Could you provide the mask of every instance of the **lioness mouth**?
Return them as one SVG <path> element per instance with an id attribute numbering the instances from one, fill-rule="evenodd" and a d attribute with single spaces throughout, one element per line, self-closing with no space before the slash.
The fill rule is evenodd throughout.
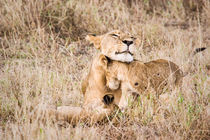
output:
<path id="1" fill-rule="evenodd" d="M 128 50 L 121 52 L 115 52 L 115 54 L 119 54 L 128 53 L 133 56 L 133 54 Z"/>

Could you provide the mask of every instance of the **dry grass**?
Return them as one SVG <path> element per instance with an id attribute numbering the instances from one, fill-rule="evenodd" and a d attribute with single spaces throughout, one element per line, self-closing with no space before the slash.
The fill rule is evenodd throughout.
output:
<path id="1" fill-rule="evenodd" d="M 157 138 L 164 139 L 210 139 L 210 73 L 207 67 L 210 63 L 210 40 L 209 35 L 210 17 L 210 2 L 206 1 L 201 14 L 195 11 L 193 19 L 186 19 L 185 11 L 181 0 L 171 1 L 167 3 L 167 9 L 163 10 L 153 9 L 152 12 L 148 12 L 149 1 L 142 1 L 128 6 L 120 0 L 112 1 L 88 0 L 35 0 L 31 1 L 23 0 L 0 0 L 0 115 L 0 139 L 153 139 Z M 179 89 L 172 91 L 170 101 L 166 103 L 160 103 L 154 102 L 154 98 L 141 96 L 137 104 L 131 106 L 125 114 L 119 115 L 119 122 L 115 124 L 111 122 L 103 125 L 86 126 L 82 123 L 76 126 L 66 123 L 65 126 L 60 126 L 58 122 L 52 122 L 49 118 L 45 118 L 45 121 L 40 121 L 41 113 L 36 118 L 32 117 L 35 110 L 50 107 L 54 107 L 62 105 L 81 106 L 83 102 L 83 97 L 80 93 L 81 78 L 83 74 L 88 72 L 89 65 L 93 57 L 98 52 L 84 40 L 84 36 L 88 33 L 103 33 L 115 29 L 128 30 L 142 40 L 136 58 L 143 61 L 148 61 L 159 58 L 168 59 L 176 63 L 185 71 L 190 67 L 192 73 L 185 77 L 181 93 Z M 209 48 L 205 52 L 198 54 L 192 59 L 189 57 L 192 53 L 194 49 L 200 47 L 205 47 Z"/>

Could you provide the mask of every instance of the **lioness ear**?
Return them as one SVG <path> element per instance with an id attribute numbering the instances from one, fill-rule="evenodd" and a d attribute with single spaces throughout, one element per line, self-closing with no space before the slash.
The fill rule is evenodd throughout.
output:
<path id="1" fill-rule="evenodd" d="M 100 65 L 102 65 L 106 70 L 108 63 L 108 61 L 105 55 L 101 54 L 99 57 L 99 61 Z"/>
<path id="2" fill-rule="evenodd" d="M 102 36 L 91 35 L 87 35 L 85 39 L 91 43 L 93 43 L 96 48 L 99 49 L 101 48 L 101 40 Z"/>
<path id="3" fill-rule="evenodd" d="M 139 46 L 141 42 L 139 38 L 136 38 L 135 43 L 136 43 L 136 47 L 140 47 Z"/>

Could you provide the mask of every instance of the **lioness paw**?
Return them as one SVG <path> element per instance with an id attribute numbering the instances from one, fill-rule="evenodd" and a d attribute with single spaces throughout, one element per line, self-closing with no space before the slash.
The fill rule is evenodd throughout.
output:
<path id="1" fill-rule="evenodd" d="M 103 102 L 107 105 L 108 105 L 112 104 L 114 100 L 114 96 L 112 94 L 108 94 L 103 97 Z"/>

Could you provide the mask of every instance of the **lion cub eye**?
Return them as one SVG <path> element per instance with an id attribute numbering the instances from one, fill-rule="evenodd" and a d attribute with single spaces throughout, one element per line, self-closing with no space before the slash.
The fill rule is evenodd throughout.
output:
<path id="1" fill-rule="evenodd" d="M 138 86 L 138 82 L 137 82 L 133 85 Z"/>

